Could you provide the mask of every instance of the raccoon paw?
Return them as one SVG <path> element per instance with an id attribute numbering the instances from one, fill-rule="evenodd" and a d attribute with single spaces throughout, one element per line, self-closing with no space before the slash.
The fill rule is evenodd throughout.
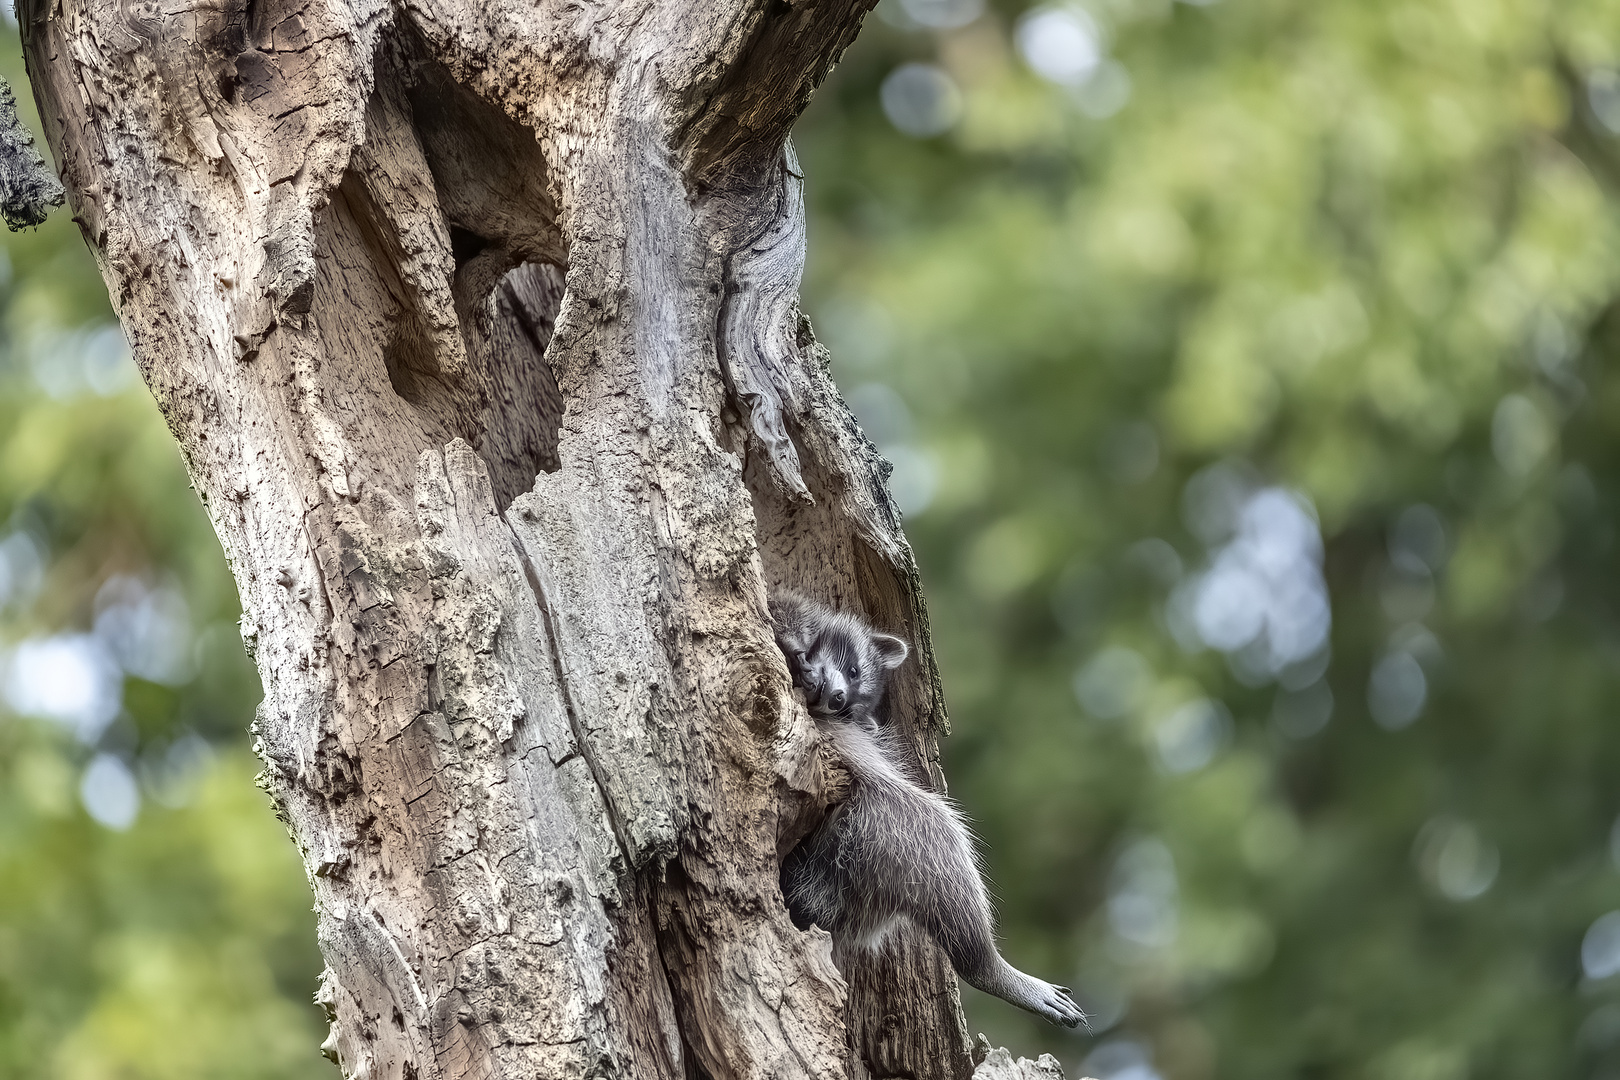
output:
<path id="1" fill-rule="evenodd" d="M 1041 983 L 1031 1010 L 1052 1023 L 1072 1028 L 1086 1021 L 1084 1012 L 1073 999 L 1071 991 L 1066 987 Z"/>

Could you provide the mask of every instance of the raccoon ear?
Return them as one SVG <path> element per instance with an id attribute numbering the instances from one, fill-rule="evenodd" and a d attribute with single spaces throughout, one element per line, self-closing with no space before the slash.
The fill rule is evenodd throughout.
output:
<path id="1" fill-rule="evenodd" d="M 881 633 L 873 633 L 872 638 L 874 649 L 883 667 L 891 670 L 900 666 L 906 659 L 909 653 L 908 645 L 901 638 Z"/>

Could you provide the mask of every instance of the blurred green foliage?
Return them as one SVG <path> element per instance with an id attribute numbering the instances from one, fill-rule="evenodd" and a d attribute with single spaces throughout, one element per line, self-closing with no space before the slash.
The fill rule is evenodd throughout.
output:
<path id="1" fill-rule="evenodd" d="M 75 1080 L 329 1077 L 333 1070 L 315 1051 L 322 1037 L 318 1011 L 309 1003 L 318 966 L 308 892 L 295 852 L 252 782 L 252 762 L 244 747 L 235 744 L 200 770 L 180 808 L 146 805 L 128 831 L 108 830 L 80 810 L 75 755 L 51 732 L 14 722 L 0 730 L 0 1075 L 71 1078 Z"/>
<path id="2" fill-rule="evenodd" d="M 1620 5 L 1607 0 L 1358 0 L 1354 2 L 1095 0 L 1065 8 L 1000 4 L 957 27 L 978 5 L 950 0 L 886 0 L 798 131 L 813 228 L 806 306 L 869 433 L 897 465 L 894 481 L 923 570 L 956 734 L 946 742 L 947 775 L 980 826 L 1013 961 L 1078 988 L 1098 1014 L 1091 1036 L 1053 1031 L 982 995 L 969 995 L 970 1022 L 1000 1044 L 1053 1050 L 1075 1075 L 1184 1078 L 1620 1076 L 1620 1000 L 1613 935 L 1587 929 L 1620 899 L 1611 846 L 1620 740 L 1612 713 L 1620 666 L 1613 541 L 1620 453 L 1619 309 Z M 1260 587 L 1235 552 L 1234 518 L 1267 489 L 1320 522 L 1332 651 L 1275 671 L 1242 638 Z M 1277 586 L 1310 589 L 1309 535 L 1300 573 Z M 902 94 L 903 64 L 926 71 Z"/>
<path id="3" fill-rule="evenodd" d="M 955 732 L 945 745 L 948 775 L 981 831 L 1013 962 L 1076 987 L 1095 1014 L 1092 1032 L 1059 1032 L 967 990 L 971 1026 L 1026 1054 L 1042 1048 L 1102 1079 L 1620 1077 L 1620 907 L 1620 733 L 1608 714 L 1620 680 L 1620 590 L 1612 573 L 1620 462 L 1620 212 L 1620 0 L 1219 0 L 1096 0 L 1060 7 L 950 0 L 886 0 L 798 128 L 813 238 L 804 302 L 869 433 L 897 466 L 892 482 L 922 563 Z M 236 638 L 231 580 L 155 409 L 99 328 L 110 320 L 101 284 L 71 223 L 62 216 L 0 248 L 0 676 L 0 1075 L 323 1077 L 311 917 L 295 854 L 251 783 L 244 733 L 258 689 Z M 117 679 L 112 701 L 31 695 L 18 658 Z M 129 626 L 162 628 L 183 652 L 134 648 Z"/>

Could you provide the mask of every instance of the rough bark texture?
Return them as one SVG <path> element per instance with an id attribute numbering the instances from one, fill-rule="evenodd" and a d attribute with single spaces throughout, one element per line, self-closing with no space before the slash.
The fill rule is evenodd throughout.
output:
<path id="1" fill-rule="evenodd" d="M 13 91 L 4 80 L 0 80 L 0 215 L 12 231 L 42 224 L 51 208 L 63 205 L 64 188 L 35 149 L 33 136 L 19 120 Z"/>
<path id="2" fill-rule="evenodd" d="M 805 233 L 788 127 L 856 30 L 870 0 L 412 0 L 235 0 L 165 6 L 145 0 L 22 0 L 24 47 L 51 144 L 146 378 L 185 456 L 232 564 L 244 605 L 243 632 L 267 689 L 254 726 L 266 784 L 303 854 L 318 905 L 330 1053 L 352 1077 L 967 1077 L 973 1068 L 951 973 L 931 943 L 906 933 L 888 956 L 838 976 L 824 934 L 793 929 L 778 891 L 778 860 L 824 811 L 840 777 L 821 752 L 766 624 L 766 590 L 786 582 L 905 636 L 917 647 L 900 678 L 896 712 L 933 777 L 944 715 L 915 568 L 884 486 L 886 470 L 842 403 L 796 300 Z"/>
<path id="3" fill-rule="evenodd" d="M 1015 1060 L 1010 1052 L 1004 1048 L 986 1049 L 984 1058 L 975 1071 L 973 1080 L 1063 1080 L 1064 1076 L 1061 1066 L 1053 1056 L 1044 1053 L 1035 1061 L 1020 1057 Z M 980 1035 L 981 1049 L 989 1046 Z"/>

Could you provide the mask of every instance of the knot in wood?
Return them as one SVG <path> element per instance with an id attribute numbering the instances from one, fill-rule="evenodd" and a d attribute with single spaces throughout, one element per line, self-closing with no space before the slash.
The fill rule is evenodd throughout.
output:
<path id="1" fill-rule="evenodd" d="M 754 734 L 763 738 L 774 738 L 780 729 L 787 702 L 785 668 L 773 646 L 770 655 L 762 649 L 750 646 L 737 653 L 726 666 L 724 677 L 727 690 L 726 700 L 730 711 Z"/>

